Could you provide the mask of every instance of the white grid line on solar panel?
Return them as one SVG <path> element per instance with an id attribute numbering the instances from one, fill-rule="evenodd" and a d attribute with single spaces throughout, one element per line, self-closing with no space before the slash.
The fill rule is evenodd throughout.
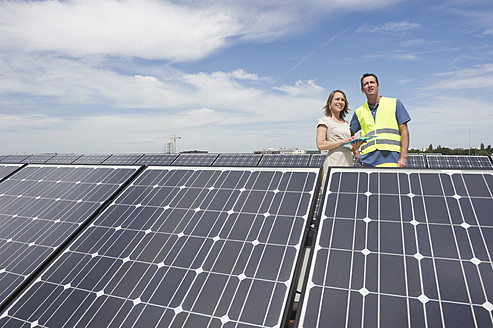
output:
<path id="1" fill-rule="evenodd" d="M 457 155 L 426 155 L 426 159 L 429 168 L 477 168 L 493 168 L 493 165 L 488 157 L 489 156 L 479 156 Z"/>
<path id="2" fill-rule="evenodd" d="M 31 155 L 10 155 L 5 158 L 1 160 L 1 163 L 8 163 L 19 164 L 29 156 Z"/>
<path id="3" fill-rule="evenodd" d="M 84 164 L 95 165 L 99 165 L 104 162 L 104 161 L 110 157 L 111 156 L 107 154 L 104 154 L 100 155 L 83 155 L 73 162 L 72 164 Z"/>
<path id="4" fill-rule="evenodd" d="M 300 324 L 306 327 L 314 327 L 321 322 L 332 322 L 338 327 L 375 325 L 381 327 L 410 326 L 442 326 L 456 324 L 456 319 L 461 318 L 460 326 L 493 327 L 493 270 L 492 261 L 493 243 L 493 225 L 491 221 L 493 177 L 488 171 L 462 172 L 423 171 L 419 173 L 401 170 L 383 172 L 371 171 L 334 170 L 331 175 L 330 190 L 323 210 L 324 214 L 316 243 L 314 259 L 309 277 L 307 297 L 303 305 Z M 330 311 L 343 313 L 343 316 L 330 316 Z M 378 187 L 375 191 L 375 181 Z"/>
<path id="5" fill-rule="evenodd" d="M 116 154 L 112 155 L 101 164 L 107 165 L 110 164 L 115 164 L 119 165 L 124 164 L 133 164 L 137 162 L 143 155 L 144 154 Z"/>
<path id="6" fill-rule="evenodd" d="M 256 166 L 260 159 L 262 155 L 260 154 L 220 154 L 213 164 L 213 166 Z"/>
<path id="7" fill-rule="evenodd" d="M 24 165 L 22 164 L 0 164 L 0 179 L 2 179 L 6 177 Z"/>
<path id="8" fill-rule="evenodd" d="M 67 154 L 59 154 L 57 155 L 56 155 L 45 163 L 46 164 L 71 164 L 80 157 L 83 155 Z"/>
<path id="9" fill-rule="evenodd" d="M 0 302 L 4 301 L 6 297 L 16 289 L 60 244 L 110 196 L 116 191 L 124 180 L 128 179 L 137 168 L 130 169 L 87 167 L 62 167 L 29 165 L 5 181 L 0 186 L 0 242 L 2 246 L 0 252 Z M 106 177 L 97 177 L 102 173 L 107 173 Z"/>
<path id="10" fill-rule="evenodd" d="M 128 203 L 131 187 L 116 200 L 91 227 L 92 231 L 84 233 L 43 277 L 33 289 L 54 288 L 41 298 L 48 300 L 57 288 L 70 289 L 69 293 L 84 292 L 87 297 L 96 296 L 95 302 L 87 306 L 88 312 L 64 311 L 80 321 L 64 318 L 64 322 L 71 326 L 87 324 L 105 312 L 102 307 L 118 298 L 133 309 L 116 309 L 125 317 L 119 319 L 118 326 L 124 321 L 141 325 L 141 320 L 149 320 L 149 311 L 158 311 L 157 321 L 146 322 L 147 326 L 155 326 L 160 321 L 165 327 L 169 325 L 182 326 L 178 320 L 183 319 L 183 326 L 192 326 L 192 321 L 200 318 L 210 324 L 229 321 L 241 323 L 242 312 L 248 307 L 246 318 L 251 314 L 256 320 L 263 319 L 259 324 L 250 323 L 249 327 L 259 327 L 274 319 L 266 313 L 263 318 L 253 306 L 248 290 L 255 289 L 251 294 L 262 293 L 269 298 L 276 297 L 277 302 L 271 301 L 269 305 L 277 308 L 271 312 L 279 311 L 286 302 L 288 282 L 292 279 L 294 253 L 290 257 L 291 261 L 286 260 L 286 251 L 295 249 L 299 251 L 301 234 L 309 205 L 300 199 L 311 199 L 318 170 L 304 171 L 292 169 L 288 171 L 270 170 L 243 171 L 231 169 L 225 170 L 213 170 L 161 169 L 149 168 L 131 186 L 148 186 L 156 193 L 167 185 L 176 188 L 166 206 L 160 201 L 158 206 L 147 206 L 138 199 Z M 290 215 L 280 208 L 276 211 L 257 213 L 258 217 L 245 224 L 247 217 L 238 220 L 248 202 L 248 198 L 239 201 L 239 196 L 254 193 L 258 187 L 265 193 L 260 202 L 276 206 L 274 200 L 267 197 L 266 190 L 280 197 L 289 205 L 293 203 L 287 194 L 297 192 L 298 204 L 289 210 L 301 225 L 287 222 L 281 218 Z M 204 203 L 207 197 L 201 198 L 200 204 L 191 204 L 188 218 L 181 217 L 169 227 L 156 221 L 156 212 L 162 218 L 164 211 L 174 211 L 173 203 L 186 200 L 187 193 L 193 192 L 193 188 L 206 193 L 229 191 L 226 202 L 221 206 L 213 200 L 208 204 Z M 105 267 L 106 274 L 99 275 L 105 282 L 83 277 L 73 279 L 74 272 L 83 273 L 81 256 L 98 263 L 115 261 Z M 109 253 L 119 240 L 101 233 L 96 239 L 91 239 L 91 234 L 103 229 L 112 234 L 137 233 L 142 236 L 127 239 L 118 253 L 122 256 L 117 260 Z M 138 265 L 147 265 L 136 279 L 147 278 L 147 284 L 137 281 L 130 282 L 123 280 L 110 282 L 111 277 L 126 277 L 121 271 L 135 270 Z M 283 246 L 282 253 L 274 252 L 273 267 L 266 271 L 269 261 L 261 256 L 265 253 L 279 248 L 278 244 Z M 167 236 L 153 246 L 160 246 L 155 251 L 150 248 L 151 238 Z M 126 270 L 114 269 L 116 261 L 129 263 Z M 188 256 L 182 252 L 185 246 L 190 247 L 199 242 Z M 38 308 L 37 324 L 47 322 Z M 173 274 L 180 270 L 186 272 L 173 283 Z M 122 295 L 123 286 L 133 286 L 140 289 L 127 291 Z M 144 216 L 133 213 L 145 209 L 152 210 Z M 25 297 L 26 306 L 33 309 L 32 299 Z M 24 306 L 22 301 L 10 309 L 15 314 L 16 308 Z M 107 226 L 113 215 L 118 219 Z M 49 311 L 50 304 L 42 305 L 45 311 Z M 101 243 L 108 243 L 104 253 Z M 78 305 L 87 302 L 85 298 L 79 300 Z M 231 304 L 221 298 L 232 298 Z M 274 220 L 269 227 L 266 223 L 270 219 Z M 280 277 L 282 268 L 288 271 Z M 65 266 L 69 271 L 58 272 Z M 166 244 L 172 237 L 174 244 Z M 135 240 L 144 244 L 135 246 Z M 231 318 L 231 311 L 235 311 L 235 317 Z M 237 254 L 247 254 L 246 259 Z M 262 298 L 257 302 L 266 304 Z M 214 213 L 207 218 L 208 211 Z M 242 294 L 235 299 L 232 295 Z M 110 324 L 99 320 L 102 325 Z M 177 251 L 170 252 L 177 245 Z M 222 214 L 222 222 L 217 218 Z M 203 322 L 197 326 L 207 326 Z M 206 242 L 210 247 L 203 247 Z"/>
<path id="11" fill-rule="evenodd" d="M 175 166 L 211 166 L 215 159 L 217 158 L 218 154 L 180 154 L 177 158 L 171 165 Z"/>
<path id="12" fill-rule="evenodd" d="M 135 164 L 142 165 L 171 165 L 171 164 L 178 155 L 179 154 L 146 154 Z"/>
<path id="13" fill-rule="evenodd" d="M 308 162 L 311 155 L 305 154 L 296 155 L 286 154 L 264 154 L 260 161 L 259 166 L 275 167 L 294 166 L 304 166 L 302 167 L 308 166 Z"/>

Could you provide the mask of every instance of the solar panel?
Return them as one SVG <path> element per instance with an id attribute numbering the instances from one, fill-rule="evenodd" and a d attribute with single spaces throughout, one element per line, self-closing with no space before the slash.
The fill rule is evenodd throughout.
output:
<path id="1" fill-rule="evenodd" d="M 420 154 L 408 154 L 407 157 L 407 167 L 414 168 L 426 168 L 425 158 L 424 155 Z"/>
<path id="2" fill-rule="evenodd" d="M 289 289 L 294 285 L 295 263 L 299 262 L 310 208 L 318 177 L 318 169 L 235 169 L 156 167 L 148 167 L 53 264 L 0 318 L 0 325 L 37 325 L 51 327 L 88 327 L 284 327 Z"/>
<path id="3" fill-rule="evenodd" d="M 50 154 L 35 154 L 28 157 L 24 160 L 23 159 L 22 163 L 35 164 L 43 164 L 55 156 L 56 155 Z"/>
<path id="4" fill-rule="evenodd" d="M 111 156 L 107 154 L 102 154 L 104 155 L 83 155 L 74 161 L 73 164 L 82 164 L 97 165 L 101 164 L 107 159 Z"/>
<path id="5" fill-rule="evenodd" d="M 30 156 L 31 155 L 10 155 L 1 160 L 1 163 L 9 163 L 16 164 L 23 163 L 23 162 L 26 158 Z"/>
<path id="6" fill-rule="evenodd" d="M 28 279 L 57 249 L 70 235 L 76 231 L 83 222 L 90 218 L 101 205 L 119 189 L 121 185 L 135 173 L 138 167 L 128 167 L 124 168 L 112 167 L 89 167 L 28 165 L 0 184 L 0 304 L 4 303 L 24 281 Z"/>
<path id="7" fill-rule="evenodd" d="M 323 167 L 324 162 L 327 155 L 328 154 L 312 154 L 310 158 L 310 162 L 308 166 L 311 167 L 319 167 L 319 168 Z"/>
<path id="8" fill-rule="evenodd" d="M 5 178 L 23 166 L 22 164 L 0 164 L 0 180 L 4 179 Z"/>
<path id="9" fill-rule="evenodd" d="M 69 154 L 57 154 L 52 158 L 48 160 L 45 164 L 71 164 L 80 157 L 83 155 Z"/>
<path id="10" fill-rule="evenodd" d="M 309 154 L 301 154 L 297 155 L 289 154 L 264 154 L 258 166 L 267 167 L 307 167 L 310 156 Z"/>
<path id="11" fill-rule="evenodd" d="M 101 164 L 108 165 L 132 165 L 136 163 L 143 155 L 144 154 L 114 154 L 112 155 Z"/>
<path id="12" fill-rule="evenodd" d="M 488 156 L 479 156 L 457 155 L 426 155 L 426 160 L 429 168 L 487 168 L 493 168 L 493 165 L 491 161 Z"/>
<path id="13" fill-rule="evenodd" d="M 389 169 L 390 170 L 343 168 L 331 170 L 327 194 L 313 251 L 313 257 L 298 321 L 298 327 L 321 327 L 328 323 L 335 327 L 493 327 L 493 223 L 491 214 L 493 209 L 493 176 L 490 171 L 453 171 Z"/>
<path id="14" fill-rule="evenodd" d="M 213 164 L 213 166 L 232 166 L 236 167 L 241 166 L 257 166 L 259 161 L 262 156 L 261 154 L 220 154 Z"/>
<path id="15" fill-rule="evenodd" d="M 218 155 L 219 154 L 180 154 L 176 160 L 171 164 L 174 166 L 212 166 L 213 162 L 214 162 Z"/>
<path id="16" fill-rule="evenodd" d="M 171 165 L 172 162 L 177 158 L 178 154 L 145 154 L 140 160 L 135 163 L 138 165 L 149 165 L 147 166 L 156 165 Z"/>

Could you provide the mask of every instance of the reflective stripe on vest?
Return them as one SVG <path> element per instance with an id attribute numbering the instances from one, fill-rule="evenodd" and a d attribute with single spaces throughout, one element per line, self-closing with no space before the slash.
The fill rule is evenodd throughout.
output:
<path id="1" fill-rule="evenodd" d="M 400 152 L 401 150 L 401 137 L 398 123 L 395 118 L 396 110 L 396 99 L 394 98 L 381 97 L 378 107 L 375 119 L 373 117 L 367 103 L 357 109 L 356 113 L 361 126 L 361 134 L 364 136 L 378 135 L 378 137 L 369 141 L 361 146 L 361 154 L 366 154 L 375 150 L 384 150 Z"/>

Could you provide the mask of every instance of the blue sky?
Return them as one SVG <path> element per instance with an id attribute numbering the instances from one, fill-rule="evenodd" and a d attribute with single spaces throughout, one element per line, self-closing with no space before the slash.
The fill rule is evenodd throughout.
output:
<path id="1" fill-rule="evenodd" d="M 169 1 L 155 0 L 120 0 L 0 1 L 0 154 L 56 152 L 87 153 L 160 153 L 173 134 L 181 137 L 176 150 L 207 150 L 211 152 L 247 152 L 270 147 L 291 147 L 315 150 L 316 120 L 323 115 L 323 107 L 330 92 L 335 89 L 345 90 L 352 111 L 366 101 L 358 83 L 363 72 L 372 72 L 379 76 L 382 95 L 400 98 L 413 118 L 409 125 L 411 137 L 410 146 L 416 148 L 441 145 L 455 148 L 493 144 L 493 0 L 439 0 L 433 1 L 375 0 L 370 2 L 358 0 L 200 0 Z"/>

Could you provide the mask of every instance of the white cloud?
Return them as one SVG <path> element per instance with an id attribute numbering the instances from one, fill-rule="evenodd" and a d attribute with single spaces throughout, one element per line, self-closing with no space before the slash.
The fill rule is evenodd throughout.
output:
<path id="1" fill-rule="evenodd" d="M 389 32 L 404 32 L 413 29 L 419 28 L 422 26 L 419 24 L 406 21 L 398 22 L 394 22 L 390 21 L 380 26 L 371 26 L 365 25 L 358 28 L 357 32 L 364 33 Z"/>
<path id="2" fill-rule="evenodd" d="M 468 89 L 488 89 L 488 94 L 493 86 L 493 79 L 491 78 L 493 71 L 493 64 L 485 64 L 481 65 L 478 65 L 473 68 L 468 68 L 453 72 L 444 72 L 435 75 L 438 77 L 443 77 L 445 78 L 431 84 L 428 88 L 435 89 L 447 89 L 451 90 Z"/>

